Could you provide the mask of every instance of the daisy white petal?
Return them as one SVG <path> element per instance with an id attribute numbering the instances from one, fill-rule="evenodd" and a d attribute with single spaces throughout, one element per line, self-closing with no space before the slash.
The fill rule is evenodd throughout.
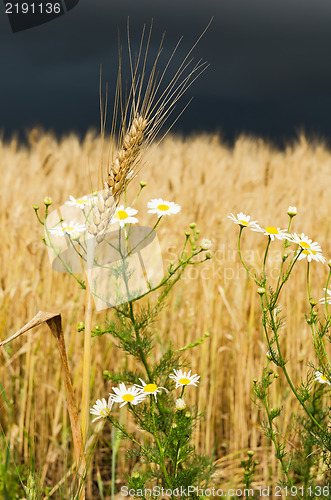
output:
<path id="1" fill-rule="evenodd" d="M 291 236 L 287 233 L 285 229 L 283 230 L 274 226 L 265 226 L 267 227 L 262 227 L 252 228 L 253 231 L 260 232 L 270 237 L 271 241 L 273 241 L 276 239 L 282 240 L 286 239 L 290 240 Z"/>
<path id="2" fill-rule="evenodd" d="M 330 304 L 331 304 L 331 290 L 327 290 L 324 288 L 323 287 L 324 293 L 326 290 L 327 294 L 327 303 Z M 319 300 L 319 301 L 321 304 L 325 304 L 325 294 L 324 297 Z"/>
<path id="3" fill-rule="evenodd" d="M 310 238 L 303 233 L 299 235 L 295 233 L 291 236 L 291 241 L 297 244 L 301 247 L 300 256 L 299 254 L 298 260 L 303 260 L 301 259 L 307 258 L 308 262 L 310 262 L 313 260 L 320 262 L 325 263 L 326 259 L 322 254 L 322 250 L 320 246 L 317 242 L 313 242 Z"/>
<path id="4" fill-rule="evenodd" d="M 235 223 L 243 227 L 255 228 L 259 227 L 257 223 L 257 221 L 250 221 L 250 216 L 245 215 L 245 214 L 241 212 L 237 214 L 237 217 L 232 214 L 228 215 L 228 219 L 229 218 Z"/>
<path id="5" fill-rule="evenodd" d="M 73 206 L 79 208 L 83 210 L 85 207 L 91 205 L 91 198 L 88 198 L 86 194 L 85 196 L 78 198 L 74 198 L 74 197 L 70 195 L 70 197 L 69 195 L 70 201 L 66 201 L 65 204 L 69 206 Z"/>
<path id="6" fill-rule="evenodd" d="M 153 199 L 149 202 L 147 204 L 148 209 L 149 207 L 148 213 L 156 214 L 159 218 L 160 217 L 164 215 L 168 215 L 177 214 L 181 209 L 181 207 L 177 204 L 176 203 L 167 201 L 160 198 L 158 199 Z"/>
<path id="7" fill-rule="evenodd" d="M 191 374 L 191 370 L 188 372 L 183 372 L 182 370 L 178 370 L 174 369 L 174 374 L 169 375 L 169 378 L 173 379 L 176 383 L 176 389 L 181 386 L 193 385 L 196 386 L 199 382 L 199 378 L 201 377 L 196 374 L 192 375 Z"/>
<path id="8" fill-rule="evenodd" d="M 320 383 L 325 384 L 331 385 L 330 381 L 319 371 L 316 371 L 314 381 L 316 381 Z"/>
<path id="9" fill-rule="evenodd" d="M 142 393 L 138 388 L 134 386 L 127 388 L 124 383 L 120 383 L 119 387 L 113 387 L 114 394 L 110 394 L 110 398 L 111 398 L 113 402 L 122 403 L 120 406 L 121 407 L 128 403 L 134 405 L 138 404 L 143 401 L 146 397 L 146 393 Z"/>
<path id="10" fill-rule="evenodd" d="M 150 395 L 154 395 L 155 400 L 157 401 L 157 393 L 160 393 L 162 389 L 167 392 L 169 391 L 167 389 L 163 387 L 159 387 L 155 384 L 154 383 L 150 383 L 146 384 L 141 378 L 138 379 L 141 381 L 142 385 L 135 384 L 135 388 L 136 387 L 140 390 L 141 394 Z"/>
<path id="11" fill-rule="evenodd" d="M 86 229 L 85 225 L 77 223 L 76 224 L 73 220 L 68 223 L 64 221 L 58 225 L 53 228 L 50 228 L 49 231 L 50 233 L 58 236 L 62 236 L 66 234 L 70 236 L 72 239 L 76 239 L 79 237 L 80 233 L 84 232 Z"/>
<path id="12" fill-rule="evenodd" d="M 104 397 L 101 401 L 99 398 L 90 410 L 90 413 L 98 416 L 91 421 L 93 422 L 101 418 L 106 418 L 110 413 L 112 408 L 113 402 L 111 398 L 109 396 L 108 403 Z"/>
<path id="13" fill-rule="evenodd" d="M 114 215 L 111 221 L 111 224 L 117 223 L 121 226 L 119 227 L 123 227 L 127 224 L 134 224 L 138 222 L 138 218 L 132 217 L 137 214 L 137 210 L 134 209 L 130 207 L 124 208 L 124 206 L 120 205 Z"/>

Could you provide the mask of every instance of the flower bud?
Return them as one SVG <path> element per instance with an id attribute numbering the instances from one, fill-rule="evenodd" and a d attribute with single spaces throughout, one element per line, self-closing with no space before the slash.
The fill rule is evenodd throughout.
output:
<path id="1" fill-rule="evenodd" d="M 140 181 L 140 185 L 142 189 L 143 188 L 146 187 L 147 183 L 143 181 Z"/>
<path id="2" fill-rule="evenodd" d="M 139 472 L 135 471 L 137 472 L 133 472 L 131 477 L 134 479 L 136 479 L 140 478 L 140 476 Z"/>
<path id="3" fill-rule="evenodd" d="M 179 398 L 176 401 L 176 411 L 178 411 L 185 410 L 186 408 L 186 404 L 184 400 L 185 399 Z"/>
<path id="4" fill-rule="evenodd" d="M 186 237 L 189 237 L 191 235 L 190 231 L 186 231 L 185 234 Z"/>
<path id="5" fill-rule="evenodd" d="M 208 251 L 205 255 L 205 258 L 208 259 L 212 259 L 212 254 L 209 252 Z"/>
<path id="6" fill-rule="evenodd" d="M 209 250 L 211 248 L 212 244 L 212 242 L 208 239 L 204 238 L 203 240 L 202 238 L 201 245 L 200 243 L 202 250 Z"/>
<path id="7" fill-rule="evenodd" d="M 261 287 L 260 286 L 257 290 L 257 293 L 261 296 L 265 294 L 265 288 Z"/>
<path id="8" fill-rule="evenodd" d="M 196 227 L 196 223 L 194 222 L 190 224 L 189 223 L 189 227 L 192 229 L 195 229 Z"/>
<path id="9" fill-rule="evenodd" d="M 253 457 L 254 455 L 254 451 L 252 450 L 248 450 L 247 454 L 249 457 Z"/>
<path id="10" fill-rule="evenodd" d="M 287 213 L 291 218 L 297 215 L 297 208 L 293 206 L 294 207 L 290 206 L 289 205 L 287 212 Z"/>
<path id="11" fill-rule="evenodd" d="M 84 322 L 79 322 L 77 325 L 77 331 L 80 332 L 85 330 L 85 326 Z"/>
<path id="12" fill-rule="evenodd" d="M 44 198 L 44 203 L 46 206 L 50 206 L 52 204 L 52 200 L 51 197 L 47 196 Z"/>
<path id="13" fill-rule="evenodd" d="M 35 211 L 39 210 L 39 205 L 35 204 L 34 206 L 33 204 L 33 208 Z"/>
<path id="14" fill-rule="evenodd" d="M 309 300 L 311 306 L 313 307 L 317 305 L 318 302 L 312 299 Z"/>

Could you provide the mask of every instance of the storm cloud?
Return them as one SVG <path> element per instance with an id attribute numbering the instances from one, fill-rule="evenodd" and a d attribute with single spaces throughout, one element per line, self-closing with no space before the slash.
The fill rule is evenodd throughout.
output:
<path id="1" fill-rule="evenodd" d="M 212 23 L 194 51 L 194 58 L 208 61 L 209 67 L 188 92 L 186 100 L 194 99 L 176 125 L 176 129 L 185 132 L 220 129 L 225 137 L 231 139 L 243 131 L 277 139 L 292 137 L 301 126 L 308 132 L 331 138 L 331 63 L 330 59 L 331 37 L 331 3 L 327 0 L 280 0 L 276 1 L 254 0 L 116 0 L 81 0 L 74 9 L 57 19 L 37 27 L 13 34 L 3 7 L 0 11 L 0 59 L 1 63 L 0 96 L 1 107 L 0 127 L 7 136 L 14 131 L 21 131 L 38 123 L 61 134 L 73 129 L 82 134 L 90 127 L 99 127 L 99 71 L 102 64 L 103 82 L 109 81 L 111 90 L 115 87 L 118 59 L 118 31 L 126 55 L 126 26 L 129 17 L 131 45 L 137 51 L 143 26 L 149 26 L 153 18 L 153 28 L 150 53 L 155 54 L 162 35 L 166 32 L 162 59 L 165 64 L 179 39 L 183 38 L 173 64 L 174 69 L 189 50 L 212 18 Z"/>

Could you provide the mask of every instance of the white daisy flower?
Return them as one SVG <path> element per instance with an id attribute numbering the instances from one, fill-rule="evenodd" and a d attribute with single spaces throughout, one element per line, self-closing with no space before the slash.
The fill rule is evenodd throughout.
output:
<path id="1" fill-rule="evenodd" d="M 157 401 L 157 397 L 156 394 L 161 392 L 160 388 L 161 389 L 165 390 L 167 393 L 168 391 L 166 388 L 162 387 L 158 387 L 156 384 L 152 383 L 147 384 L 140 378 L 138 379 L 141 381 L 142 385 L 135 384 L 135 388 L 136 386 L 140 390 L 141 394 L 149 395 L 154 395 L 155 400 Z"/>
<path id="2" fill-rule="evenodd" d="M 70 221 L 69 224 L 64 221 L 63 222 L 55 227 L 49 229 L 49 232 L 57 236 L 62 236 L 65 234 L 70 235 L 71 239 L 76 239 L 81 235 L 79 234 L 83 232 L 87 229 L 86 228 L 83 224 L 75 223 L 74 221 Z"/>
<path id="3" fill-rule="evenodd" d="M 116 395 L 110 393 L 110 397 L 113 402 L 121 403 L 120 408 L 126 404 L 129 403 L 134 405 L 138 404 L 143 401 L 146 397 L 146 393 L 142 393 L 138 388 L 134 386 L 127 388 L 124 383 L 120 383 L 119 387 L 114 387 L 112 388 Z"/>
<path id="4" fill-rule="evenodd" d="M 65 204 L 69 206 L 72 206 L 83 209 L 87 206 L 91 205 L 92 201 L 92 200 L 87 197 L 87 195 L 84 196 L 80 198 L 74 198 L 74 197 L 70 195 L 70 197 L 69 195 L 70 201 L 66 201 Z"/>
<path id="5" fill-rule="evenodd" d="M 104 397 L 101 401 L 99 398 L 90 410 L 90 414 L 98 415 L 91 421 L 93 422 L 101 418 L 106 418 L 110 413 L 112 408 L 113 402 L 110 396 L 109 398 L 108 403 Z"/>
<path id="6" fill-rule="evenodd" d="M 276 239 L 282 240 L 285 239 L 291 240 L 291 236 L 287 233 L 285 229 L 283 231 L 279 228 L 272 226 L 268 226 L 264 228 L 260 227 L 252 228 L 252 230 L 257 232 L 261 232 L 265 235 L 269 236 L 272 242 Z"/>
<path id="7" fill-rule="evenodd" d="M 330 381 L 319 371 L 316 371 L 314 381 L 317 381 L 323 384 L 325 383 L 329 385 L 331 385 Z"/>
<path id="8" fill-rule="evenodd" d="M 237 217 L 235 217 L 232 213 L 227 217 L 229 218 L 235 223 L 243 227 L 248 227 L 252 228 L 255 227 L 259 227 L 257 223 L 257 221 L 250 221 L 250 216 L 245 215 L 245 214 L 241 212 L 237 214 Z"/>
<path id="9" fill-rule="evenodd" d="M 330 304 L 331 304 L 331 290 L 327 290 L 324 288 L 323 287 L 324 293 L 326 290 L 327 294 L 327 303 Z M 324 297 L 319 300 L 319 301 L 321 304 L 325 304 L 325 295 Z"/>
<path id="10" fill-rule="evenodd" d="M 202 238 L 201 245 L 200 243 L 202 250 L 209 250 L 211 248 L 212 244 L 212 242 L 208 239 L 204 238 L 203 240 Z"/>
<path id="11" fill-rule="evenodd" d="M 158 218 L 164 215 L 168 215 L 177 214 L 181 209 L 181 207 L 177 204 L 173 202 L 166 201 L 160 198 L 158 199 L 153 199 L 149 202 L 147 203 L 147 207 L 151 209 L 147 213 L 157 214 Z"/>
<path id="12" fill-rule="evenodd" d="M 178 370 L 174 369 L 174 374 L 169 375 L 169 378 L 173 379 L 176 383 L 176 389 L 181 386 L 193 385 L 196 386 L 199 382 L 199 378 L 201 377 L 196 374 L 192 375 L 191 374 L 191 369 L 188 373 L 186 372 L 182 372 L 182 370 Z"/>
<path id="13" fill-rule="evenodd" d="M 185 409 L 186 409 L 186 404 L 184 400 L 185 399 L 179 398 L 176 401 L 176 409 L 177 411 L 181 411 Z"/>
<path id="14" fill-rule="evenodd" d="M 138 222 L 138 218 L 132 217 L 137 214 L 137 210 L 134 209 L 130 207 L 124 208 L 124 206 L 120 205 L 114 215 L 111 221 L 111 224 L 118 223 L 119 223 L 120 227 L 124 227 L 127 224 L 134 224 Z"/>
<path id="15" fill-rule="evenodd" d="M 297 260 L 301 260 L 307 258 L 308 262 L 311 262 L 313 260 L 325 263 L 326 259 L 322 254 L 322 251 L 320 246 L 317 242 L 313 242 L 303 233 L 299 235 L 295 233 L 291 236 L 291 241 L 301 246 L 302 250 Z"/>

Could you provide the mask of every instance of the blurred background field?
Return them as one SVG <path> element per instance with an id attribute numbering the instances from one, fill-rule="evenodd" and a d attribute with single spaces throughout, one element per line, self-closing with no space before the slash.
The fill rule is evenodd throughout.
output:
<path id="1" fill-rule="evenodd" d="M 188 391 L 191 401 L 203 414 L 195 434 L 195 444 L 202 453 L 213 454 L 217 465 L 216 484 L 222 488 L 242 486 L 240 462 L 248 449 L 254 450 L 259 463 L 255 485 L 275 484 L 281 476 L 271 445 L 263 436 L 260 429 L 261 413 L 252 400 L 252 379 L 260 376 L 266 361 L 266 348 L 260 324 L 259 301 L 255 286 L 247 277 L 237 255 L 238 228 L 227 218 L 228 214 L 243 211 L 262 224 L 286 228 L 288 223 L 287 209 L 290 204 L 297 206 L 298 214 L 293 223 L 293 231 L 306 234 L 321 245 L 327 260 L 331 257 L 330 238 L 331 154 L 323 142 L 310 142 L 302 135 L 281 151 L 260 139 L 241 136 L 229 147 L 216 135 L 199 135 L 187 137 L 169 135 L 158 147 L 150 150 L 146 163 L 135 181 L 129 186 L 128 203 L 136 196 L 141 179 L 148 183 L 136 205 L 141 225 L 152 225 L 156 219 L 147 212 L 146 204 L 152 198 L 162 197 L 182 206 L 180 214 L 163 219 L 158 230 L 165 267 L 174 259 L 182 247 L 188 225 L 195 221 L 203 236 L 212 240 L 213 259 L 196 268 L 192 267 L 171 293 L 169 304 L 155 325 L 160 353 L 171 340 L 178 348 L 209 333 L 209 339 L 188 353 L 190 368 L 202 377 L 197 390 Z M 43 200 L 46 195 L 52 196 L 54 210 L 72 196 L 80 196 L 102 187 L 98 184 L 101 158 L 107 158 L 98 136 L 91 132 L 81 141 L 74 134 L 58 140 L 51 134 L 35 129 L 28 134 L 28 145 L 22 147 L 14 137 L 8 142 L 0 141 L 0 164 L 2 191 L 0 202 L 0 340 L 4 340 L 23 326 L 40 310 L 62 313 L 70 367 L 78 403 L 81 389 L 83 334 L 77 332 L 76 324 L 84 319 L 84 293 L 69 276 L 52 271 L 42 239 L 42 228 L 35 218 L 32 206 L 38 204 L 43 212 Z M 29 467 L 38 472 L 42 486 L 54 487 L 72 464 L 70 430 L 58 353 L 47 326 L 32 330 L 1 350 L 0 379 L 5 395 L 0 399 L 1 449 L 0 459 L 4 467 L 7 444 L 12 458 L 23 478 Z M 309 310 L 305 282 L 306 265 L 299 261 L 280 301 L 287 321 L 281 335 L 290 375 L 297 384 L 307 372 L 307 361 L 314 361 L 311 336 L 303 314 Z M 108 395 L 111 385 L 103 380 L 103 370 L 111 371 L 127 366 L 109 335 L 93 339 L 92 353 L 93 363 L 91 402 Z M 294 428 L 297 409 L 284 380 L 272 387 L 273 406 L 284 405 L 278 424 L 278 432 L 287 439 L 289 450 L 296 447 Z M 110 430 L 106 427 L 97 444 L 89 485 L 90 498 L 99 498 L 96 486 L 98 477 L 103 481 L 105 495 L 110 483 Z M 266 239 L 263 235 L 246 230 L 242 241 L 243 254 L 251 268 L 259 272 Z M 313 263 L 311 290 L 316 301 L 322 297 L 328 270 L 327 265 Z M 117 488 L 124 484 L 124 473 L 132 471 L 133 462 L 125 460 L 125 443 L 121 442 L 117 467 Z M 272 243 L 268 268 L 271 274 L 278 267 L 281 259 L 281 243 Z M 102 324 L 107 313 L 94 313 L 93 325 Z"/>

